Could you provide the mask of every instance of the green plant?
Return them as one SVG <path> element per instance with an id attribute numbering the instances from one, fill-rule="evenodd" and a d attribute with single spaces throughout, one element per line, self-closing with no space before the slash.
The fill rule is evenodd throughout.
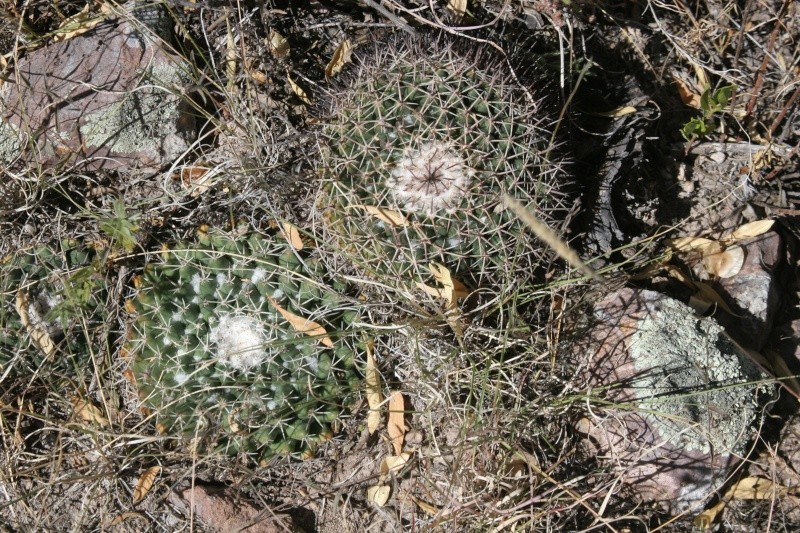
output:
<path id="1" fill-rule="evenodd" d="M 198 244 L 183 245 L 162 254 L 161 260 L 148 265 L 139 280 L 140 288 L 131 302 L 137 314 L 126 345 L 137 387 L 145 406 L 153 410 L 158 429 L 196 439 L 202 449 L 248 454 L 261 461 L 276 455 L 302 455 L 330 433 L 330 424 L 337 418 L 349 392 L 358 386 L 359 379 L 355 369 L 356 350 L 342 331 L 354 320 L 356 312 L 340 297 L 341 285 L 326 286 L 322 266 L 312 259 L 302 259 L 292 247 L 255 235 L 243 239 L 201 232 Z"/>
<path id="2" fill-rule="evenodd" d="M 736 89 L 736 85 L 728 85 L 712 91 L 710 87 L 706 88 L 701 95 L 700 102 L 701 117 L 693 117 L 682 127 L 681 132 L 682 136 L 687 140 L 692 140 L 714 132 L 718 128 L 714 121 L 714 116 L 723 111 L 730 101 L 731 97 Z"/>
<path id="3" fill-rule="evenodd" d="M 8 375 L 32 371 L 47 360 L 54 365 L 79 364 L 88 357 L 91 332 L 105 320 L 104 304 L 107 291 L 97 260 L 97 254 L 73 240 L 64 240 L 57 246 L 41 245 L 19 251 L 0 261 L 0 380 Z"/>
<path id="4" fill-rule="evenodd" d="M 113 213 L 108 216 L 101 219 L 99 225 L 99 229 L 105 233 L 111 238 L 113 243 L 128 253 L 132 252 L 137 243 L 136 233 L 140 230 L 136 223 L 137 215 L 129 216 L 126 209 L 125 202 L 121 199 L 115 199 L 113 206 Z"/>
<path id="5" fill-rule="evenodd" d="M 508 193 L 533 210 L 539 218 L 559 229 L 567 213 L 562 187 L 567 179 L 562 163 L 554 157 L 551 117 L 531 89 L 520 84 L 505 62 L 494 58 L 486 49 L 469 49 L 448 38 L 424 38 L 401 36 L 375 46 L 358 58 L 342 88 L 331 92 L 320 137 L 324 182 L 316 203 L 327 241 L 364 273 L 389 282 L 411 287 L 430 276 L 430 263 L 441 263 L 461 280 L 476 285 L 502 286 L 514 280 L 530 280 L 546 253 L 501 201 L 502 193 Z"/>

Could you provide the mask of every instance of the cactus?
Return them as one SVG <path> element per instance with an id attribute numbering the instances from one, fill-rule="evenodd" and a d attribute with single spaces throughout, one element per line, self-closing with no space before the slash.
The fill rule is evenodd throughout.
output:
<path id="1" fill-rule="evenodd" d="M 541 102 L 512 77 L 506 64 L 479 50 L 466 51 L 449 38 L 421 38 L 401 36 L 376 46 L 361 56 L 341 89 L 330 94 L 320 135 L 323 181 L 316 203 L 318 219 L 331 244 L 362 271 L 385 280 L 400 280 L 410 286 L 425 276 L 430 262 L 442 263 L 464 282 L 501 286 L 514 280 L 529 280 L 546 254 L 511 212 L 502 205 L 502 194 L 508 193 L 535 211 L 539 219 L 556 226 L 567 217 L 563 191 L 565 180 L 564 165 L 553 157 L 551 123 Z"/>
<path id="2" fill-rule="evenodd" d="M 182 246 L 162 254 L 162 261 L 149 264 L 139 279 L 139 290 L 131 302 L 136 314 L 126 345 L 137 387 L 145 407 L 152 409 L 159 431 L 182 434 L 204 450 L 246 454 L 261 462 L 277 455 L 304 456 L 329 435 L 332 422 L 337 418 L 349 392 L 358 387 L 359 379 L 355 369 L 355 349 L 340 332 L 355 318 L 355 312 L 344 305 L 339 286 L 323 286 L 324 271 L 317 261 L 299 258 L 297 250 L 254 234 L 243 239 L 201 232 L 198 244 Z M 308 328 L 321 326 L 326 333 Z"/>
<path id="3" fill-rule="evenodd" d="M 104 304 L 107 291 L 95 263 L 96 253 L 72 240 L 65 240 L 58 246 L 40 245 L 19 251 L 0 261 L 0 381 L 9 376 L 33 371 L 46 362 L 55 366 L 80 365 L 88 357 L 91 332 L 105 320 Z"/>

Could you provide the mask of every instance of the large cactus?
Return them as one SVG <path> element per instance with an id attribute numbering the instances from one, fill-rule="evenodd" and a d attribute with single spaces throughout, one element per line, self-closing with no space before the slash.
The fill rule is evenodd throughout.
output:
<path id="1" fill-rule="evenodd" d="M 562 188 L 566 180 L 564 169 L 553 148 L 552 120 L 535 94 L 535 87 L 526 87 L 517 82 L 508 65 L 479 49 L 467 50 L 449 38 L 424 38 L 401 36 L 369 48 L 355 60 L 340 89 L 331 91 L 320 137 L 324 182 L 316 204 L 324 230 L 338 251 L 369 275 L 411 286 L 425 276 L 430 262 L 442 263 L 466 282 L 498 286 L 516 280 L 529 280 L 545 253 L 500 199 L 506 192 L 536 211 L 539 218 L 559 227 L 566 213 Z"/>
<path id="2" fill-rule="evenodd" d="M 161 261 L 149 264 L 140 278 L 138 292 L 131 301 L 136 314 L 127 344 L 132 368 L 143 403 L 152 410 L 160 430 L 196 438 L 204 449 L 246 454 L 263 461 L 275 455 L 304 455 L 328 434 L 348 394 L 358 385 L 354 349 L 342 332 L 355 316 L 335 288 L 324 284 L 324 273 L 316 261 L 301 258 L 293 248 L 255 235 L 245 238 L 201 234 L 199 244 L 182 245 L 164 254 Z"/>
<path id="3" fill-rule="evenodd" d="M 71 240 L 65 240 L 57 245 L 39 245 L 20 250 L 0 260 L 0 381 L 9 376 L 31 372 L 44 363 L 64 367 L 83 364 L 90 354 L 91 333 L 104 321 L 106 288 L 104 281 L 100 276 L 95 252 Z"/>

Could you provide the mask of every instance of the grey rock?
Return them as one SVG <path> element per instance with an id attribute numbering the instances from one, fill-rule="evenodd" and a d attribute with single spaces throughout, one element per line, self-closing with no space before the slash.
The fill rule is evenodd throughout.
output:
<path id="1" fill-rule="evenodd" d="M 195 123 L 188 100 L 182 94 L 191 81 L 190 69 L 185 61 L 169 54 L 161 47 L 159 39 L 151 39 L 136 21 L 106 21 L 88 33 L 35 50 L 20 60 L 13 78 L 4 86 L 0 106 L 0 160 L 8 166 L 23 164 L 40 168 L 66 168 L 73 166 L 81 170 L 109 169 L 123 171 L 137 170 L 143 174 L 155 173 L 181 156 L 189 147 L 195 135 Z"/>
<path id="2" fill-rule="evenodd" d="M 756 434 L 756 422 L 760 419 L 763 401 L 775 393 L 764 374 L 714 320 L 697 316 L 687 305 L 658 293 L 625 288 L 607 296 L 595 305 L 596 324 L 574 345 L 573 352 L 582 362 L 578 385 L 603 398 L 603 402 L 577 424 L 578 431 L 586 437 L 585 446 L 590 453 L 597 454 L 632 492 L 642 500 L 660 502 L 668 511 L 676 513 L 700 504 L 722 484 L 731 470 L 748 451 L 748 444 Z"/>

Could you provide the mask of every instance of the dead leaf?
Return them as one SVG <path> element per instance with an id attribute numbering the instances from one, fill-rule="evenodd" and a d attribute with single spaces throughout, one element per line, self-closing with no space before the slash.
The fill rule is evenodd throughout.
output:
<path id="1" fill-rule="evenodd" d="M 299 231 L 297 227 L 292 224 L 288 222 L 283 222 L 282 227 L 287 240 L 292 247 L 297 250 L 303 250 L 304 244 Z"/>
<path id="2" fill-rule="evenodd" d="M 207 191 L 211 187 L 208 183 L 212 176 L 212 174 L 208 168 L 196 166 L 191 166 L 180 169 L 180 177 L 181 183 L 184 189 L 191 189 L 191 196 L 196 198 Z"/>
<path id="3" fill-rule="evenodd" d="M 613 118 L 617 118 L 625 116 L 629 114 L 637 112 L 637 108 L 632 106 L 622 106 L 617 108 L 616 108 L 609 111 L 592 113 L 593 115 L 598 116 Z"/>
<path id="4" fill-rule="evenodd" d="M 287 74 L 287 78 L 290 86 L 295 95 L 304 103 L 307 105 L 311 105 L 311 100 L 303 89 L 292 79 L 291 75 Z"/>
<path id="5" fill-rule="evenodd" d="M 389 398 L 389 416 L 387 429 L 395 454 L 399 456 L 402 453 L 403 441 L 406 430 L 405 421 L 405 401 L 403 395 L 400 391 L 394 391 Z"/>
<path id="6" fill-rule="evenodd" d="M 397 474 L 410 459 L 412 454 L 408 452 L 405 452 L 400 454 L 387 457 L 382 460 L 380 467 L 381 480 L 384 480 L 389 473 Z"/>
<path id="7" fill-rule="evenodd" d="M 412 499 L 423 511 L 429 515 L 433 516 L 437 515 L 441 511 L 434 505 L 429 503 L 422 500 L 417 497 L 412 495 Z"/>
<path id="8" fill-rule="evenodd" d="M 290 50 L 290 46 L 288 40 L 275 30 L 270 30 L 269 34 L 269 38 L 265 40 L 269 48 L 271 55 L 276 58 L 282 58 L 289 54 Z"/>
<path id="9" fill-rule="evenodd" d="M 716 241 L 710 239 L 699 237 L 684 237 L 682 238 L 670 239 L 666 241 L 667 246 L 681 253 L 698 252 L 703 253 L 704 250 L 715 243 Z"/>
<path id="10" fill-rule="evenodd" d="M 383 208 L 376 206 L 359 205 L 351 207 L 358 208 L 363 208 L 368 213 L 374 216 L 380 220 L 396 227 L 404 227 L 409 225 L 409 222 L 402 213 L 396 211 Z"/>
<path id="11" fill-rule="evenodd" d="M 448 0 L 447 8 L 457 16 L 459 17 L 463 16 L 466 12 L 467 6 L 467 0 Z"/>
<path id="12" fill-rule="evenodd" d="M 157 477 L 161 472 L 161 467 L 157 465 L 148 468 L 140 477 L 133 492 L 132 504 L 135 505 L 141 501 L 151 490 Z"/>
<path id="13" fill-rule="evenodd" d="M 693 309 L 697 315 L 704 315 L 712 307 L 712 303 L 698 297 L 694 295 L 689 297 L 688 303 L 689 307 Z"/>
<path id="14" fill-rule="evenodd" d="M 469 290 L 461 282 L 456 279 L 452 278 L 450 271 L 443 265 L 435 263 L 430 263 L 429 268 L 436 280 L 444 286 L 443 298 L 452 306 L 456 303 L 458 299 L 463 298 L 469 295 Z"/>
<path id="15" fill-rule="evenodd" d="M 374 345 L 373 341 L 368 341 L 366 344 L 367 359 L 365 375 L 366 387 L 366 395 L 370 410 L 367 419 L 367 427 L 370 434 L 374 433 L 380 425 L 381 419 L 380 407 L 383 402 L 383 397 L 381 389 L 381 383 L 380 376 L 375 363 L 372 351 Z"/>
<path id="16" fill-rule="evenodd" d="M 272 298 L 268 296 L 267 299 L 290 324 L 296 331 L 314 337 L 318 337 L 321 343 L 328 347 L 333 348 L 334 344 L 332 340 L 328 335 L 324 327 L 317 323 L 302 317 L 294 314 L 283 308 Z"/>
<path id="17" fill-rule="evenodd" d="M 700 110 L 701 104 L 701 96 L 691 90 L 687 84 L 675 76 L 673 79 L 677 86 L 678 92 L 682 102 L 686 105 Z"/>
<path id="18" fill-rule="evenodd" d="M 730 308 L 719 294 L 709 285 L 703 282 L 697 281 L 692 281 L 692 283 L 697 290 L 695 296 L 701 300 L 704 300 L 715 304 L 726 312 L 734 316 L 737 316 Z"/>
<path id="19" fill-rule="evenodd" d="M 773 226 L 775 221 L 771 219 L 764 219 L 751 222 L 742 225 L 733 231 L 729 238 L 733 242 L 749 239 L 763 234 L 769 231 Z"/>
<path id="20" fill-rule="evenodd" d="M 739 273 L 744 264 L 745 258 L 745 254 L 744 250 L 741 246 L 735 245 L 715 253 L 704 254 L 703 259 L 703 264 L 708 273 L 723 279 L 732 277 Z"/>
<path id="21" fill-rule="evenodd" d="M 35 345 L 42 351 L 48 360 L 52 360 L 55 356 L 57 347 L 41 323 L 33 324 L 30 322 L 29 309 L 29 299 L 28 295 L 25 291 L 19 290 L 16 295 L 15 306 L 21 322 L 30 336 Z"/>
<path id="22" fill-rule="evenodd" d="M 344 65 L 349 62 L 352 50 L 352 46 L 349 40 L 345 39 L 339 44 L 325 69 L 325 73 L 327 77 L 332 77 L 339 72 L 340 72 Z"/>
<path id="23" fill-rule="evenodd" d="M 694 520 L 694 525 L 702 529 L 707 529 L 711 527 L 717 516 L 731 500 L 735 499 L 744 500 L 763 500 L 786 496 L 797 491 L 773 482 L 769 479 L 758 477 L 749 477 L 741 480 L 727 490 L 725 494 L 717 504 L 699 514 Z"/>
<path id="24" fill-rule="evenodd" d="M 259 70 L 252 69 L 248 71 L 251 79 L 260 85 L 264 85 L 268 83 L 269 79 L 267 74 Z"/>
<path id="25" fill-rule="evenodd" d="M 231 26 L 229 20 L 231 19 L 227 19 L 226 57 L 225 62 L 225 73 L 228 81 L 227 86 L 229 90 L 232 90 L 236 83 L 237 61 L 238 56 L 237 47 Z"/>
<path id="26" fill-rule="evenodd" d="M 387 503 L 391 493 L 391 487 L 387 485 L 376 485 L 368 487 L 367 492 L 367 499 L 372 502 L 381 507 Z"/>
<path id="27" fill-rule="evenodd" d="M 102 427 L 109 427 L 110 423 L 101 410 L 97 407 L 88 401 L 75 396 L 72 399 L 73 406 L 75 414 L 85 421 L 96 424 Z"/>

